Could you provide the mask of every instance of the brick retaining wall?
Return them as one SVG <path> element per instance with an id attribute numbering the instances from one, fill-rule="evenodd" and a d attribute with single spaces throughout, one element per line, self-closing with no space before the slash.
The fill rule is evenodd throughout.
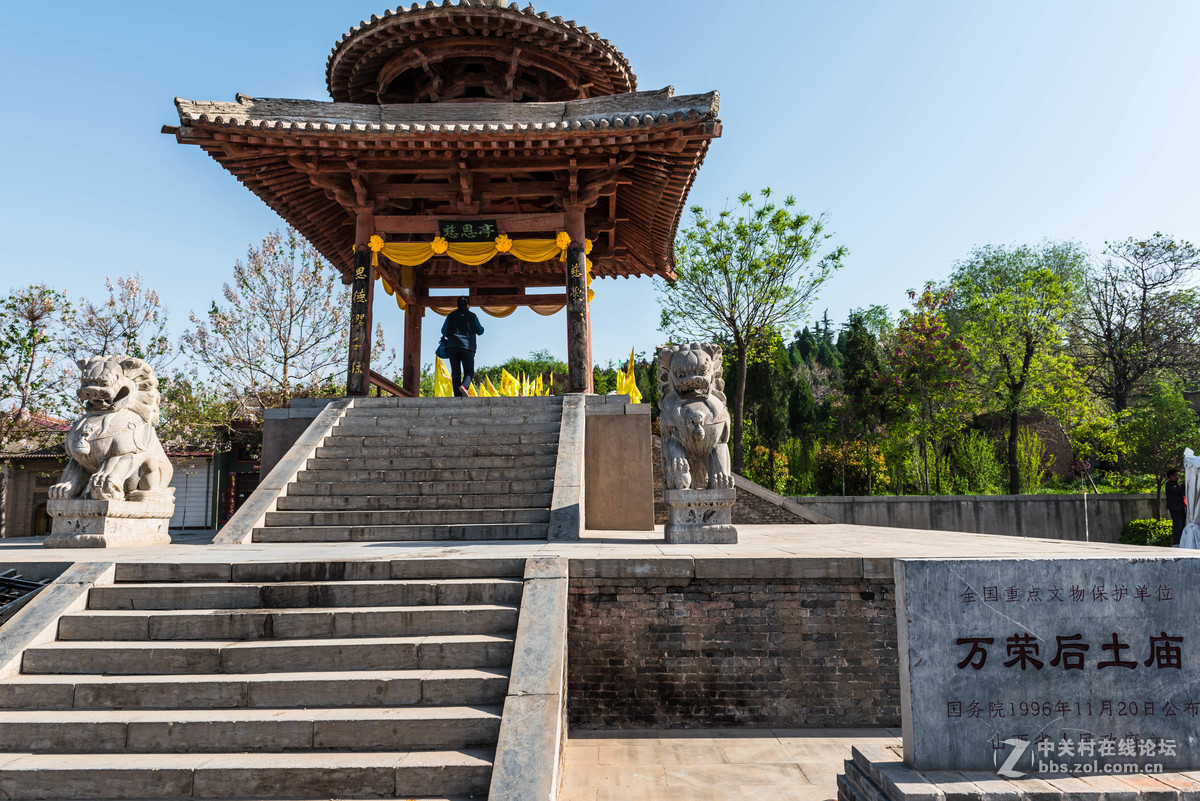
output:
<path id="1" fill-rule="evenodd" d="M 570 586 L 568 709 L 570 725 L 579 728 L 693 728 L 723 726 L 798 727 L 899 726 L 900 718 L 894 587 L 892 580 L 849 575 L 820 578 L 760 577 L 581 577 L 574 568 Z"/>

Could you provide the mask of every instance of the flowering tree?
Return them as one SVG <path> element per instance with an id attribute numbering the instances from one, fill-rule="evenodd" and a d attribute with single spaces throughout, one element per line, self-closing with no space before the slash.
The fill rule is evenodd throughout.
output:
<path id="1" fill-rule="evenodd" d="M 788 196 L 779 207 L 770 201 L 771 190 L 763 189 L 757 206 L 749 192 L 738 197 L 738 210 L 725 209 L 714 216 L 698 205 L 691 209 L 693 224 L 682 232 L 676 246 L 677 280 L 660 288 L 661 330 L 680 341 L 701 340 L 731 345 L 737 383 L 729 403 L 732 420 L 731 462 L 734 472 L 743 472 L 743 415 L 747 370 L 750 359 L 768 355 L 775 332 L 792 328 L 808 308 L 821 284 L 840 264 L 847 250 L 840 246 L 817 258 L 826 239 L 824 216 L 814 217 L 795 210 L 795 198 Z"/>
<path id="2" fill-rule="evenodd" d="M 82 297 L 73 313 L 66 317 L 66 326 L 70 336 L 70 349 L 73 360 L 94 355 L 128 355 L 145 360 L 160 374 L 174 356 L 167 332 L 166 312 L 157 293 L 144 287 L 140 273 L 117 278 L 115 288 L 111 279 L 105 279 L 108 298 L 99 304 Z"/>
<path id="3" fill-rule="evenodd" d="M 333 381 L 346 360 L 348 290 L 342 286 L 336 271 L 326 264 L 316 249 L 289 227 L 284 234 L 276 231 L 265 237 L 260 247 L 249 247 L 246 262 L 235 263 L 233 284 L 224 284 L 224 305 L 213 302 L 204 318 L 191 312 L 192 329 L 184 334 L 181 342 L 210 373 L 230 390 L 255 397 L 261 406 L 271 405 L 274 400 Z"/>
<path id="4" fill-rule="evenodd" d="M 889 355 L 888 363 L 892 385 L 898 399 L 907 409 L 908 428 L 917 442 L 922 466 L 923 492 L 930 491 L 930 453 L 934 459 L 934 472 L 940 493 L 940 472 L 937 467 L 941 443 L 959 429 L 970 404 L 963 386 L 970 373 L 970 357 L 966 344 L 951 332 L 945 311 L 952 298 L 952 291 L 935 289 L 932 284 L 927 284 L 922 292 L 908 291 L 914 308 L 901 312 L 901 319 L 896 331 L 896 343 Z"/>

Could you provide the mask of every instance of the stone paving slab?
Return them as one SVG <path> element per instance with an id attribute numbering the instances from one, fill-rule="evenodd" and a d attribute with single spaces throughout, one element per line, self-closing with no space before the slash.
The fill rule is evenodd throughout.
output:
<path id="1" fill-rule="evenodd" d="M 723 569 L 715 560 L 761 560 L 755 570 L 774 571 L 776 575 L 794 575 L 796 570 L 815 576 L 824 568 L 815 564 L 798 566 L 770 560 L 837 560 L 823 569 L 850 570 L 870 578 L 890 578 L 893 558 L 991 558 L 1177 556 L 1200 558 L 1200 551 L 992 535 L 831 524 L 832 525 L 739 525 L 739 543 L 730 545 L 667 545 L 660 525 L 655 531 L 603 532 L 589 531 L 578 541 L 448 542 L 371 542 L 211 544 L 213 534 L 172 532 L 172 545 L 115 549 L 45 549 L 38 538 L 0 539 L 0 563 L 114 561 L 123 562 L 248 563 L 286 560 L 337 561 L 479 557 L 517 559 L 566 556 L 574 560 L 638 560 L 676 569 L 684 562 L 690 575 L 717 573 Z M 654 570 L 650 563 L 641 570 Z"/>
<path id="2" fill-rule="evenodd" d="M 854 745 L 900 746 L 898 729 L 719 729 L 715 730 L 668 730 L 574 731 L 567 742 L 564 779 L 558 801 L 602 801 L 635 799 L 650 801 L 832 801 L 837 798 L 836 778 Z"/>

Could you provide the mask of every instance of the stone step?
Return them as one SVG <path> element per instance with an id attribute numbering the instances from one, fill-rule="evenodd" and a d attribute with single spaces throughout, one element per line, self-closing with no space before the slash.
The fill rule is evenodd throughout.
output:
<path id="1" fill-rule="evenodd" d="M 298 481 L 288 486 L 288 495 L 281 499 L 314 496 L 322 497 L 345 496 L 377 496 L 383 493 L 395 496 L 465 495 L 473 496 L 499 494 L 553 494 L 554 484 L 553 479 L 505 480 L 440 480 L 430 477 L 396 481 L 379 480 L 357 481 L 351 480 L 317 481 L 307 479 L 311 473 L 305 472 Z M 399 479 L 408 475 L 397 471 L 395 478 Z"/>
<path id="2" fill-rule="evenodd" d="M 554 466 L 558 461 L 558 450 L 527 453 L 523 449 L 521 453 L 498 454 L 491 456 L 457 457 L 440 451 L 432 456 L 394 456 L 374 458 L 368 463 L 358 455 L 333 457 L 326 453 L 311 457 L 305 465 L 308 471 L 337 471 L 346 476 L 351 471 L 364 471 L 368 472 L 389 471 L 405 472 L 423 470 L 467 470 L 471 472 L 487 469 L 503 470 L 506 477 L 517 475 L 535 477 L 526 472 L 532 470 L 547 470 L 554 476 Z"/>
<path id="3" fill-rule="evenodd" d="M 533 540 L 548 538 L 549 523 L 477 524 L 468 523 L 451 525 L 338 525 L 316 526 L 279 526 L 256 528 L 252 540 L 260 543 L 279 542 L 392 542 L 413 541 L 436 542 L 474 541 Z"/>
<path id="4" fill-rule="evenodd" d="M 398 510 L 382 511 L 336 511 L 270 512 L 265 515 L 265 527 L 324 526 L 432 525 L 531 523 L 548 523 L 550 510 L 546 507 L 535 508 Z"/>
<path id="5" fill-rule="evenodd" d="M 249 674 L 184 674 L 154 676 L 25 674 L 0 681 L 0 709 L 217 709 L 306 707 L 312 708 L 429 705 L 483 705 L 503 703 L 508 685 L 507 667 L 468 669 L 402 670 Z"/>
<path id="6" fill-rule="evenodd" d="M 369 435 L 340 433 L 335 432 L 326 437 L 322 444 L 323 448 L 361 448 L 369 452 L 380 452 L 393 448 L 416 449 L 442 448 L 455 451 L 467 448 L 497 448 L 510 446 L 551 445 L 557 446 L 559 432 L 501 433 L 482 434 L 465 425 L 460 432 L 449 434 L 426 433 L 402 434 L 378 433 Z"/>
<path id="7" fill-rule="evenodd" d="M 315 450 L 313 459 L 356 459 L 359 467 L 378 467 L 380 461 L 396 458 L 413 459 L 440 459 L 445 464 L 461 466 L 466 462 L 475 467 L 478 459 L 499 457 L 514 458 L 519 462 L 522 457 L 541 456 L 557 457 L 557 441 L 525 444 L 503 443 L 477 443 L 448 441 L 444 444 L 398 444 L 378 447 L 340 444 L 334 445 L 323 445 Z"/>
<path id="8" fill-rule="evenodd" d="M 455 605 L 488 604 L 513 605 L 520 602 L 522 587 L 521 579 L 454 578 L 450 579 L 413 579 L 353 581 L 260 583 L 256 582 L 164 583 L 117 584 L 93 587 L 89 590 L 88 605 L 89 610 L 121 609 L 142 610 L 162 610 L 271 609 L 317 607 L 339 610 L 357 607 L 406 607 L 444 604 Z"/>
<path id="9" fill-rule="evenodd" d="M 527 397 L 472 398 L 443 398 L 433 397 L 411 398 L 356 398 L 348 414 L 448 414 L 475 414 L 502 415 L 561 408 L 563 396 L 531 396 Z"/>
<path id="10" fill-rule="evenodd" d="M 381 708 L 164 710 L 131 712 L 123 710 L 0 710 L 0 751 L 71 753 L 122 752 L 195 753 L 320 750 L 367 752 L 454 750 L 494 746 L 499 732 L 501 707 L 430 706 Z"/>
<path id="11" fill-rule="evenodd" d="M 518 603 L 520 596 L 520 580 L 525 570 L 525 559 L 509 557 L 447 557 L 386 560 L 373 559 L 305 561 L 193 562 L 175 563 L 162 561 L 117 563 L 115 570 L 115 581 L 120 584 L 131 583 L 204 584 L 233 582 L 238 583 L 339 584 L 396 582 L 387 586 L 406 586 L 399 582 L 427 582 L 435 590 L 427 599 L 440 599 L 447 603 Z M 462 585 L 485 587 L 490 583 L 496 584 L 501 595 L 464 596 Z M 430 600 L 405 602 L 400 605 L 428 604 Z M 380 606 L 386 604 L 373 601 L 362 605 Z M 299 605 L 312 605 L 305 590 L 306 600 Z"/>
<path id="12" fill-rule="evenodd" d="M 518 434 L 551 433 L 557 435 L 561 425 L 560 415 L 548 414 L 539 419 L 528 419 L 518 420 L 490 417 L 396 418 L 388 416 L 344 418 L 332 430 L 332 436 L 449 436 L 456 437 L 495 434 Z"/>
<path id="13" fill-rule="evenodd" d="M 439 458 L 392 458 L 376 461 L 370 466 L 364 465 L 361 460 L 309 458 L 306 469 L 298 475 L 298 483 L 330 481 L 438 481 L 479 480 L 484 481 L 507 480 L 517 476 L 529 479 L 554 479 L 557 454 L 546 454 L 529 457 L 505 456 L 477 458 L 466 464 L 459 460 Z"/>
<path id="14" fill-rule="evenodd" d="M 243 640 L 379 637 L 407 637 L 440 634 L 482 634 L 516 631 L 518 607 L 489 605 L 463 606 L 440 606 L 333 609 L 175 611 L 112 610 L 69 614 L 60 618 L 57 637 L 61 641 L 116 641 Z"/>
<path id="15" fill-rule="evenodd" d="M 376 638 L 230 642 L 226 641 L 122 642 L 55 642 L 27 649 L 23 655 L 22 672 L 32 674 L 100 673 L 122 675 L 151 675 L 190 673 L 256 673 L 280 671 L 296 672 L 341 670 L 428 669 L 506 667 L 511 663 L 513 642 L 512 636 L 482 634 Z"/>
<path id="16" fill-rule="evenodd" d="M 276 508 L 280 511 L 383 511 L 465 509 L 548 508 L 552 500 L 552 492 L 522 493 L 460 494 L 446 491 L 438 493 L 439 484 L 429 482 L 429 494 L 411 495 L 396 494 L 308 495 L 288 495 L 278 499 Z"/>
<path id="17" fill-rule="evenodd" d="M 493 748 L 445 751 L 347 752 L 176 754 L 9 754 L 0 765 L 0 789 L 6 798 L 28 801 L 35 799 L 157 799 L 180 798 L 245 799 L 385 798 L 486 795 L 490 782 Z"/>

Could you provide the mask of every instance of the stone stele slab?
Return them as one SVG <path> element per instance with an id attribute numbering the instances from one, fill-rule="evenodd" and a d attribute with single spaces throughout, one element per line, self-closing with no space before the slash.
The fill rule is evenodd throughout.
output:
<path id="1" fill-rule="evenodd" d="M 1184 557 L 1151 558 L 900 560 L 895 564 L 905 763 L 918 770 L 1005 770 L 1023 773 L 1103 774 L 1160 764 L 1166 772 L 1200 769 L 1200 560 Z"/>

